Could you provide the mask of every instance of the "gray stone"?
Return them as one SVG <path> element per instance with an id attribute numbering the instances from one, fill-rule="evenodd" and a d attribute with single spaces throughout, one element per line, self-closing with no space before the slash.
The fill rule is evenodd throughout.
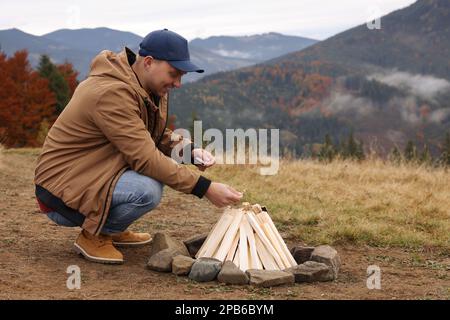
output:
<path id="1" fill-rule="evenodd" d="M 178 255 L 173 258 L 172 265 L 172 273 L 176 274 L 177 275 L 188 275 L 190 271 L 193 264 L 194 264 L 195 260 L 190 257 L 185 256 L 181 255 Z"/>
<path id="2" fill-rule="evenodd" d="M 293 274 L 295 278 L 295 282 L 299 283 L 300 282 L 316 282 L 331 281 L 335 279 L 332 268 L 323 263 L 312 261 L 308 261 L 304 263 L 284 270 Z"/>
<path id="3" fill-rule="evenodd" d="M 217 278 L 218 281 L 223 283 L 230 284 L 248 284 L 249 280 L 249 279 L 246 273 L 241 270 L 231 261 L 225 261 L 225 262 L 222 266 L 221 270 L 218 275 Z"/>
<path id="4" fill-rule="evenodd" d="M 179 254 L 177 250 L 167 249 L 165 249 L 158 252 L 151 256 L 147 263 L 147 267 L 152 270 L 156 271 L 165 272 L 170 272 L 172 269 L 172 264 L 173 258 Z"/>
<path id="5" fill-rule="evenodd" d="M 198 259 L 197 259 L 193 265 L 189 274 L 189 278 L 198 282 L 205 282 L 214 280 L 221 269 L 222 263 L 221 261 L 213 258 L 207 258 L 203 257 Z"/>
<path id="6" fill-rule="evenodd" d="M 269 287 L 288 284 L 295 284 L 295 279 L 293 274 L 289 272 L 282 271 L 276 270 L 264 270 L 250 269 L 245 272 L 249 277 L 249 281 L 251 285 L 254 285 L 260 287 Z"/>
<path id="7" fill-rule="evenodd" d="M 195 257 L 195 256 L 203 244 L 206 239 L 208 235 L 208 233 L 206 233 L 204 234 L 198 235 L 190 238 L 184 241 L 183 241 L 188 250 L 191 257 Z"/>
<path id="8" fill-rule="evenodd" d="M 151 251 L 150 256 L 152 256 L 160 251 L 164 250 L 165 249 L 170 249 L 177 252 L 181 255 L 190 256 L 188 251 L 186 247 L 183 243 L 184 242 L 174 239 L 168 235 L 163 233 L 156 233 L 153 238 Z"/>
<path id="9" fill-rule="evenodd" d="M 336 250 L 330 246 L 326 245 L 322 245 L 315 248 L 311 255 L 311 260 L 314 261 L 326 264 L 327 266 L 331 267 L 333 272 L 334 278 L 337 278 L 340 266 L 341 266 L 341 262 L 340 257 Z"/>
<path id="10" fill-rule="evenodd" d="M 315 247 L 311 247 L 297 246 L 298 247 L 294 247 L 291 249 L 291 253 L 297 264 L 301 264 L 307 261 L 311 260 L 311 253 L 313 252 L 314 248 Z"/>

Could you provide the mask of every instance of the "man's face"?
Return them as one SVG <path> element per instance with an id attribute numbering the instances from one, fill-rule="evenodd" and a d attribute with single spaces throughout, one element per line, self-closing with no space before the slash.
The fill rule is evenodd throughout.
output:
<path id="1" fill-rule="evenodd" d="M 175 88 L 179 88 L 181 85 L 181 78 L 186 72 L 181 71 L 173 67 L 166 61 L 160 60 L 156 60 L 150 57 L 146 57 L 144 61 L 145 74 L 144 77 L 143 85 L 146 90 L 151 92 L 161 97 L 168 93 L 170 89 Z"/>

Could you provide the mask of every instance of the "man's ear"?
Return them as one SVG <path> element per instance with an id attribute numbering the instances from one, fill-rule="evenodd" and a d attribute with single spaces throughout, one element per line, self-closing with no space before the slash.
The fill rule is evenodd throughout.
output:
<path id="1" fill-rule="evenodd" d="M 146 68 L 150 68 L 150 67 L 155 61 L 153 57 L 151 56 L 147 56 L 145 57 L 144 58 L 144 67 Z"/>

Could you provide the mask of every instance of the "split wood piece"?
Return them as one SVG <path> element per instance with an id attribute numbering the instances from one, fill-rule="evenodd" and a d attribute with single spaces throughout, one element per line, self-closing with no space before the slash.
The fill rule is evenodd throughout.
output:
<path id="1" fill-rule="evenodd" d="M 262 230 L 263 230 L 273 246 L 279 255 L 284 265 L 283 266 L 282 270 L 291 267 L 291 266 L 288 259 L 281 248 L 280 245 L 268 223 L 262 223 L 261 226 Z"/>
<path id="2" fill-rule="evenodd" d="M 269 270 L 280 270 L 280 269 L 273 258 L 267 250 L 261 241 L 258 235 L 255 236 L 255 241 L 257 248 L 258 253 L 263 265 L 264 269 Z"/>
<path id="3" fill-rule="evenodd" d="M 258 216 L 260 216 L 262 220 L 268 224 L 272 230 L 285 255 L 288 259 L 290 264 L 290 268 L 297 265 L 297 263 L 290 252 L 286 244 L 277 230 L 275 225 L 269 215 L 266 211 L 262 211 Z"/>
<path id="4" fill-rule="evenodd" d="M 235 239 L 234 237 L 233 243 L 230 250 L 229 251 L 225 260 L 234 261 L 235 254 L 237 250 L 238 245 L 240 236 L 239 237 L 239 232 L 236 232 Z"/>
<path id="5" fill-rule="evenodd" d="M 223 262 L 229 251 L 235 237 L 239 230 L 244 212 L 241 210 L 233 210 L 234 217 L 231 223 L 222 240 L 219 248 L 213 257 Z"/>
<path id="6" fill-rule="evenodd" d="M 262 266 L 260 260 L 258 256 L 257 251 L 254 234 L 254 232 L 249 222 L 246 214 L 242 220 L 242 225 L 243 223 L 245 230 L 246 228 L 247 237 L 249 245 L 251 261 L 250 268 L 253 269 L 262 269 Z"/>
<path id="7" fill-rule="evenodd" d="M 258 214 L 262 212 L 262 207 L 258 204 L 256 204 L 252 206 L 252 211 L 256 214 Z"/>
<path id="8" fill-rule="evenodd" d="M 245 272 L 248 268 L 248 256 L 247 241 L 247 237 L 245 228 L 244 228 L 242 224 L 239 229 L 240 230 L 239 251 L 239 268 L 243 271 Z"/>
<path id="9" fill-rule="evenodd" d="M 278 265 L 280 269 L 283 269 L 284 265 L 282 261 L 274 247 L 273 247 L 258 223 L 255 216 L 252 212 L 247 212 L 247 217 L 250 223 L 262 242 L 266 247 L 269 252 L 273 257 Z"/>
<path id="10" fill-rule="evenodd" d="M 238 246 L 235 253 L 233 261 L 233 262 L 239 269 L 240 263 L 239 265 L 240 255 L 240 251 L 239 246 Z M 238 244 L 239 242 L 239 236 L 238 238 Z"/>
<path id="11" fill-rule="evenodd" d="M 215 232 L 219 226 L 220 224 L 228 213 L 229 210 L 226 209 L 209 233 L 203 244 L 195 256 L 197 258 L 201 257 L 201 256 L 204 252 L 206 249 L 207 244 L 211 241 L 212 235 L 216 233 Z"/>
<path id="12" fill-rule="evenodd" d="M 208 239 L 206 239 L 210 241 L 204 243 L 201 249 L 205 249 L 196 257 L 212 257 L 217 249 L 219 244 L 231 223 L 233 219 L 233 215 L 229 214 L 228 210 L 223 216 L 217 223 L 217 229 L 215 226 L 211 233 L 211 237 Z"/>

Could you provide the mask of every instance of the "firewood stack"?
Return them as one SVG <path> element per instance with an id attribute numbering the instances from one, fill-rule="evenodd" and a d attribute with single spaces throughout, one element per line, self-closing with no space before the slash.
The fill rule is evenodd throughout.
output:
<path id="1" fill-rule="evenodd" d="M 297 264 L 277 230 L 267 211 L 258 204 L 252 205 L 246 202 L 242 208 L 236 209 L 227 208 L 211 231 L 200 249 L 196 255 L 196 258 L 205 257 L 210 257 L 215 258 L 223 262 L 227 260 L 233 261 L 235 265 L 243 271 L 250 269 L 283 270 L 297 265 Z"/>

